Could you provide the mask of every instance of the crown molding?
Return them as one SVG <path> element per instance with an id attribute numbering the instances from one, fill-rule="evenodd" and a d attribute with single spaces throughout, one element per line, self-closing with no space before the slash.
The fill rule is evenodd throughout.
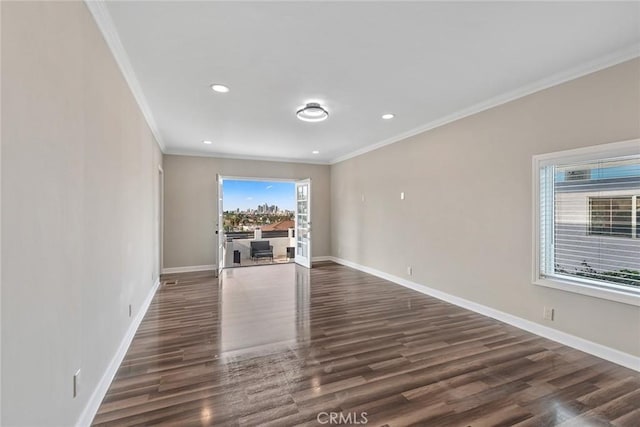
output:
<path id="1" fill-rule="evenodd" d="M 625 48 L 600 58 L 585 63 L 579 66 L 558 73 L 479 103 L 453 113 L 392 137 L 335 158 L 330 161 L 332 165 L 400 141 L 416 135 L 498 106 L 526 96 L 575 79 L 636 58 L 640 57 L 640 44 L 634 44 Z"/>
<path id="2" fill-rule="evenodd" d="M 112 19 L 108 11 L 105 0 L 84 0 L 85 5 L 87 6 L 111 51 L 148 125 L 154 137 L 162 152 L 165 152 L 166 147 L 140 85 Z"/>
<path id="3" fill-rule="evenodd" d="M 258 156 L 240 155 L 220 153 L 211 152 L 210 153 L 182 150 L 167 149 L 162 152 L 166 155 L 186 156 L 197 157 L 203 157 L 236 160 L 266 161 L 273 162 L 292 163 L 316 165 L 330 165 L 329 161 L 317 161 L 306 159 L 301 159 L 277 157 Z"/>

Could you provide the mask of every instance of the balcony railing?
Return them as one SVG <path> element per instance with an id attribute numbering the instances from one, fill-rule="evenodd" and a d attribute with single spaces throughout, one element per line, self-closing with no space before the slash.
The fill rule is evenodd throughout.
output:
<path id="1" fill-rule="evenodd" d="M 224 234 L 226 240 L 233 239 L 254 239 L 254 231 L 234 231 L 232 232 L 225 232 Z M 288 230 L 281 230 L 283 231 L 277 230 L 279 231 L 262 231 L 262 239 L 275 238 L 284 237 L 288 237 Z"/>
<path id="2" fill-rule="evenodd" d="M 225 253 L 224 258 L 225 267 L 238 266 L 238 262 L 234 262 L 234 252 L 238 251 L 240 255 L 240 265 L 250 265 L 257 262 L 251 259 L 250 252 L 251 241 L 256 240 L 256 234 L 261 234 L 251 231 L 246 232 L 224 232 L 225 241 L 224 246 Z M 293 228 L 288 231 L 262 231 L 261 236 L 259 240 L 268 241 L 273 248 L 273 262 L 286 262 L 291 259 L 295 240 L 293 236 Z"/>

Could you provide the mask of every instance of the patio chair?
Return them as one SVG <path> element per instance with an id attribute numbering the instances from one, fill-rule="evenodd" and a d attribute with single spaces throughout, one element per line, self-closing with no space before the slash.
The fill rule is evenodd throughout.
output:
<path id="1" fill-rule="evenodd" d="M 259 241 L 250 241 L 250 253 L 252 260 L 256 260 L 262 258 L 270 258 L 273 262 L 273 246 L 270 245 L 268 240 L 263 240 Z"/>

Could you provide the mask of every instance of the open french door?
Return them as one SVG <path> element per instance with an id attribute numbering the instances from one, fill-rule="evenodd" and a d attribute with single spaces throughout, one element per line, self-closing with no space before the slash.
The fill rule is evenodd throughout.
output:
<path id="1" fill-rule="evenodd" d="M 223 178 L 218 174 L 216 175 L 217 187 L 217 222 L 216 226 L 217 248 L 217 272 L 219 278 L 224 266 L 224 261 L 225 257 L 224 248 L 224 231 L 223 227 L 224 223 L 223 218 Z"/>
<path id="2" fill-rule="evenodd" d="M 296 201 L 295 224 L 295 239 L 296 243 L 295 258 L 296 263 L 308 268 L 311 268 L 311 179 L 307 179 L 296 182 Z"/>

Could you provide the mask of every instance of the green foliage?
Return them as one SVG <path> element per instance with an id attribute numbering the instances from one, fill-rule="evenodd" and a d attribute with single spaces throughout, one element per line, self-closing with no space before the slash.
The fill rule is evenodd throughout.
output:
<path id="1" fill-rule="evenodd" d="M 600 273 L 601 280 L 605 280 L 611 282 L 634 286 L 640 286 L 640 271 L 633 270 L 627 269 L 622 269 L 615 271 L 608 271 Z"/>
<path id="2" fill-rule="evenodd" d="M 237 212 L 231 211 L 225 211 L 223 215 L 223 228 L 225 232 L 236 231 L 241 230 L 243 226 L 260 226 L 275 223 L 286 220 L 294 220 L 294 214 L 278 214 Z"/>
<path id="3" fill-rule="evenodd" d="M 632 286 L 640 287 L 640 271 L 628 269 L 623 269 L 612 271 L 598 271 L 589 265 L 586 260 L 581 263 L 581 268 L 576 268 L 574 272 L 570 272 L 557 266 L 556 267 L 556 271 L 560 273 L 571 274 L 591 279 Z"/>

